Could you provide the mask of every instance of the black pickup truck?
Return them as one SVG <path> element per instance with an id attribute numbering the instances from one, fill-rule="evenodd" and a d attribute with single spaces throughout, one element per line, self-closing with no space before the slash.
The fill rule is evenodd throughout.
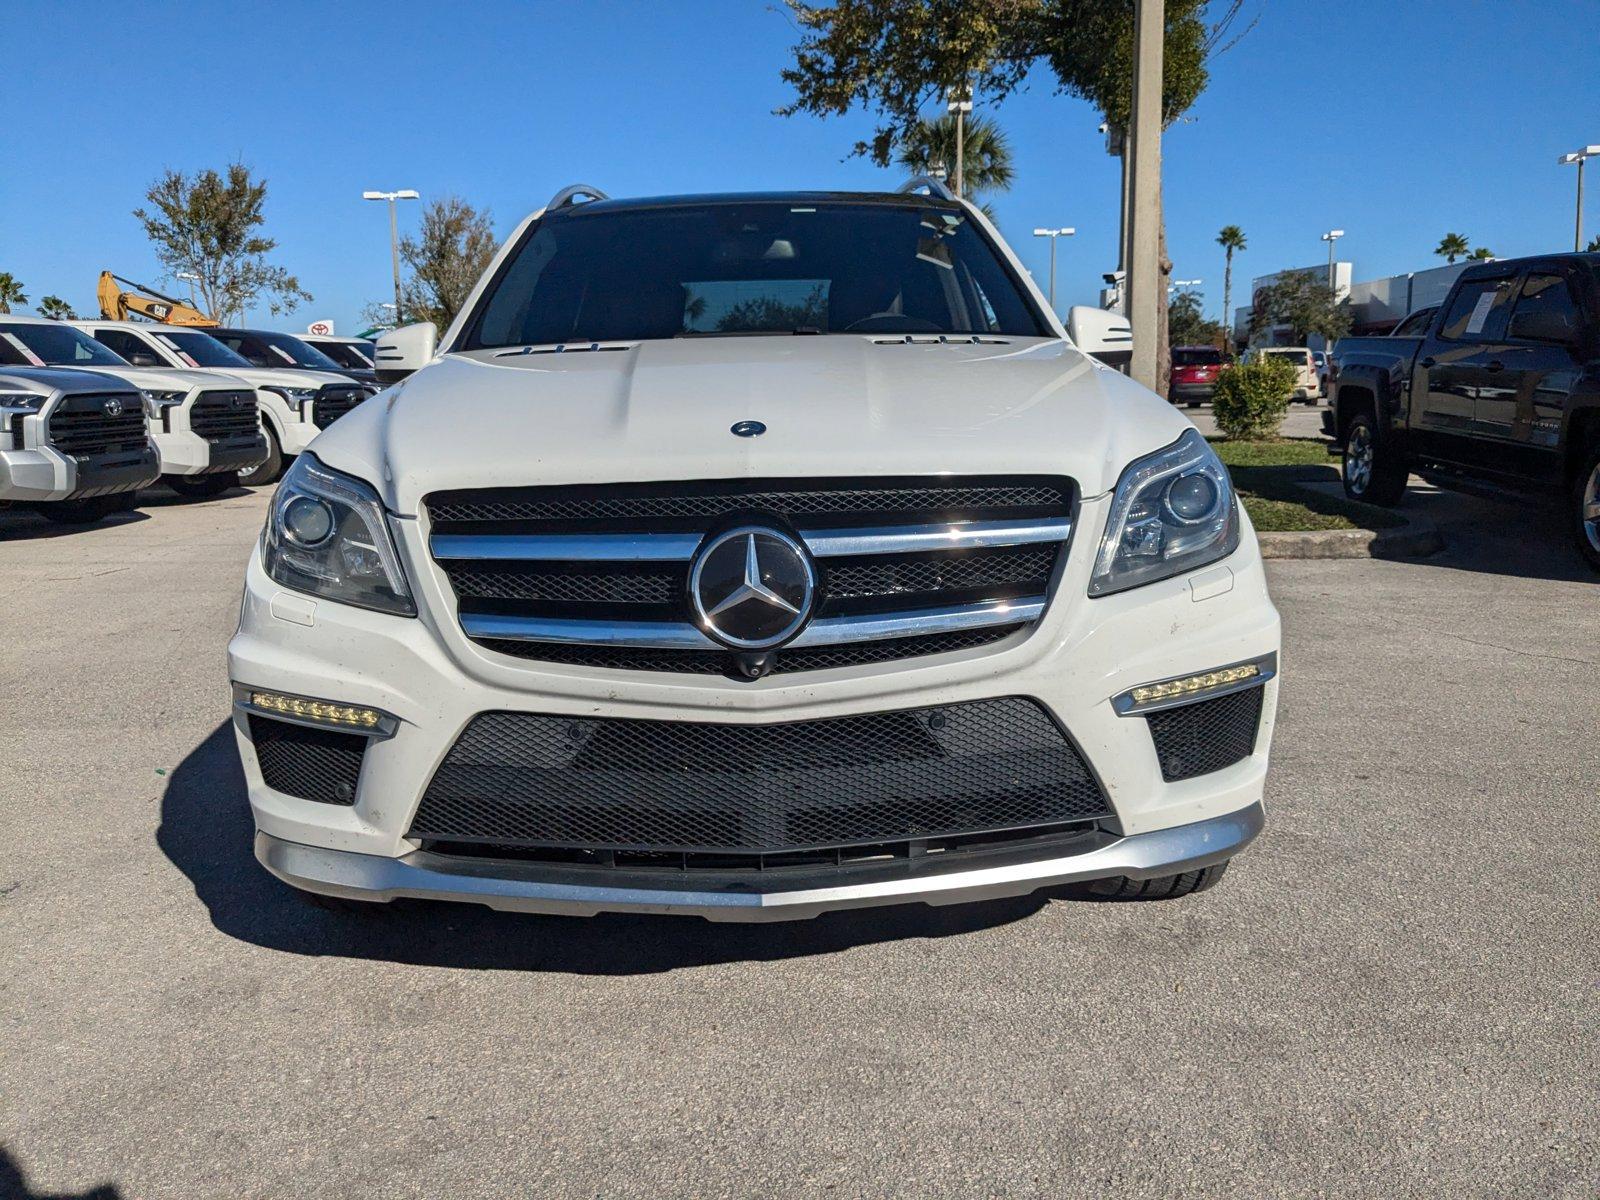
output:
<path id="1" fill-rule="evenodd" d="M 1600 570 L 1600 253 L 1573 253 L 1491 262 L 1465 270 L 1441 306 L 1412 313 L 1390 336 L 1341 339 L 1335 346 L 1332 408 L 1323 423 L 1343 461 L 1344 488 L 1351 498 L 1382 505 L 1397 504 L 1411 472 L 1441 486 L 1486 483 L 1521 492 L 1557 492 L 1570 502 L 1570 527 L 1581 555 Z"/>

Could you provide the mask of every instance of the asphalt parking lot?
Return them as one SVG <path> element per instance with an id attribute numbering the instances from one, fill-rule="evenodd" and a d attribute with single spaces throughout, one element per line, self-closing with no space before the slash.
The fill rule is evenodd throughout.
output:
<path id="1" fill-rule="evenodd" d="M 256 867 L 231 734 L 223 653 L 266 496 L 239 492 L 206 504 L 165 503 L 93 530 L 62 531 L 26 514 L 0 513 L 0 712 L 0 1194 L 160 1196 L 1028 1196 L 1137 1195 L 1593 1197 L 1600 1188 L 1600 814 L 1600 589 L 1537 511 L 1425 493 L 1407 501 L 1439 519 L 1450 547 L 1426 561 L 1272 562 L 1271 584 L 1285 621 L 1284 679 L 1266 834 L 1216 891 L 1159 906 L 1039 898 L 981 906 L 837 914 L 790 926 L 730 927 L 670 919 L 559 920 L 417 905 L 365 919 L 309 910 Z"/>

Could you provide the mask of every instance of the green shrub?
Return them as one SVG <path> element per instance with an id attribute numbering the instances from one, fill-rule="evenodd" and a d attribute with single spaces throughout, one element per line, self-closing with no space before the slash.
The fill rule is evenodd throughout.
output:
<path id="1" fill-rule="evenodd" d="M 1288 408 L 1298 373 L 1288 360 L 1279 356 L 1263 356 L 1254 361 L 1233 366 L 1220 373 L 1213 396 L 1213 417 L 1220 432 L 1230 440 L 1260 440 L 1275 437 Z"/>

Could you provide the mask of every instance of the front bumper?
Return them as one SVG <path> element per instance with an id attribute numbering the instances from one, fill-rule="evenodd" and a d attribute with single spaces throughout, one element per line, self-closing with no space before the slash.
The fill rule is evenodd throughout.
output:
<path id="1" fill-rule="evenodd" d="M 402 897 L 475 903 L 503 911 L 582 916 L 611 912 L 700 916 L 715 921 L 754 922 L 808 918 L 833 910 L 912 903 L 947 904 L 1025 895 L 1043 888 L 1109 877 L 1156 878 L 1196 870 L 1230 859 L 1253 840 L 1265 822 L 1260 802 L 1231 813 L 1164 830 L 1109 839 L 1075 854 L 944 868 L 942 864 L 896 863 L 876 878 L 812 876 L 761 887 L 726 881 L 663 887 L 658 876 L 631 878 L 612 870 L 568 869 L 503 861 L 462 859 L 416 851 L 397 858 L 308 846 L 257 833 L 255 851 L 258 861 L 279 879 L 302 890 L 349 899 L 386 902 Z"/>
<path id="2" fill-rule="evenodd" d="M 117 454 L 81 459 L 65 455 L 49 446 L 32 449 L 0 451 L 0 502 L 36 503 L 95 497 L 132 491 L 153 483 L 160 473 L 158 456 L 153 446 L 138 454 Z"/>
<path id="3" fill-rule="evenodd" d="M 1216 387 L 1215 382 L 1173 382 L 1171 389 L 1171 394 L 1178 399 L 1189 400 L 1208 400 L 1212 398 Z"/>
<path id="4" fill-rule="evenodd" d="M 394 519 L 399 551 L 418 598 L 419 618 L 395 617 L 287 592 L 269 579 L 252 551 L 239 630 L 229 647 L 230 678 L 245 687 L 374 708 L 394 717 L 394 732 L 367 747 L 351 804 L 318 803 L 267 787 L 244 714 L 236 708 L 234 722 L 264 863 L 291 884 L 334 894 L 433 895 L 543 911 L 754 909 L 756 919 L 857 903 L 897 903 L 937 892 L 937 903 L 1024 892 L 1056 882 L 1118 874 L 1172 874 L 1195 856 L 1167 840 L 1144 842 L 1141 835 L 1200 829 L 1260 805 L 1272 736 L 1278 680 L 1265 682 L 1257 737 L 1249 756 L 1205 775 L 1166 781 L 1145 719 L 1118 714 L 1112 699 L 1138 686 L 1276 653 L 1281 636 L 1248 518 L 1239 549 L 1228 559 L 1198 572 L 1093 600 L 1085 595 L 1096 541 L 1082 535 L 1066 554 L 1050 606 L 1032 629 L 999 645 L 918 659 L 736 682 L 710 676 L 597 669 L 505 658 L 465 639 L 447 582 L 428 554 L 423 520 Z M 446 755 L 478 713 L 491 712 L 760 725 L 956 704 L 1009 696 L 1031 697 L 1044 706 L 1079 747 L 1104 789 L 1113 814 L 1096 822 L 1109 841 L 1090 855 L 1034 850 L 1030 860 L 954 872 L 847 882 L 766 894 L 742 886 L 707 893 L 633 880 L 611 867 L 577 881 L 560 865 L 459 859 L 426 854 L 408 834 L 424 792 Z M 1103 529 L 1109 496 L 1083 501 L 1077 525 L 1083 531 Z"/>
<path id="5" fill-rule="evenodd" d="M 264 461 L 267 456 L 267 445 L 263 436 L 215 442 L 190 431 L 156 432 L 152 438 L 160 455 L 160 474 L 191 476 L 246 469 Z"/>

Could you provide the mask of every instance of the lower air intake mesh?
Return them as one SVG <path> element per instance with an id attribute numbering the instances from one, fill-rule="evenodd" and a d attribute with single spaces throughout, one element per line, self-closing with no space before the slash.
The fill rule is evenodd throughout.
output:
<path id="1" fill-rule="evenodd" d="M 1006 698 L 941 707 L 772 725 L 696 723 L 629 719 L 585 719 L 490 711 L 476 716 L 437 770 L 416 815 L 408 836 L 427 840 L 596 849 L 757 853 L 887 842 L 1078 821 L 1108 814 L 1107 800 L 1079 752 L 1039 704 L 1027 698 Z"/>
<path id="2" fill-rule="evenodd" d="M 248 718 L 252 740 L 265 784 L 274 790 L 309 800 L 342 805 L 353 805 L 367 738 L 360 735 L 304 726 L 251 714 Z"/>
<path id="3" fill-rule="evenodd" d="M 1187 779 L 1226 768 L 1244 760 L 1252 753 L 1261 716 L 1264 688 L 1258 686 L 1231 694 L 1149 714 L 1147 718 L 1164 779 L 1169 782 Z"/>

